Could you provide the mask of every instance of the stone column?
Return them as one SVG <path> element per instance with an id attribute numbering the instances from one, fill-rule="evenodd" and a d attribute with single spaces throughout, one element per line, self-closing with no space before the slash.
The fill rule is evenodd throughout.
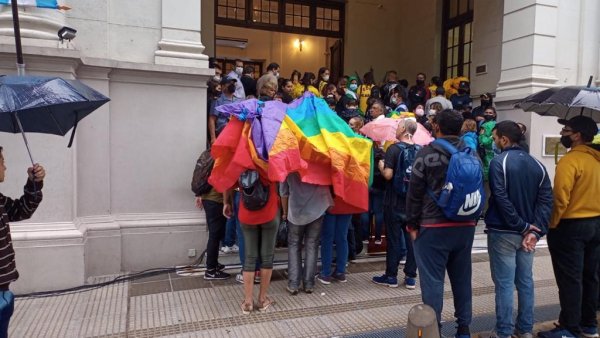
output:
<path id="1" fill-rule="evenodd" d="M 155 64 L 183 66 L 189 67 L 208 68 L 208 56 L 202 54 L 205 48 L 201 41 L 201 5 L 199 0 L 186 0 L 172 1 L 162 0 L 162 37 L 158 44 L 158 48 L 155 53 Z"/>
<path id="2" fill-rule="evenodd" d="M 555 86 L 558 80 L 556 72 L 557 54 L 557 34 L 559 25 L 558 0 L 533 0 L 529 1 L 515 0 L 504 0 L 501 75 L 497 90 L 497 101 L 509 100 L 523 97 L 536 91 Z"/>
<path id="3" fill-rule="evenodd" d="M 50 47 L 56 48 L 65 47 L 69 48 L 70 44 L 66 42 L 61 44 L 57 34 L 59 29 L 66 25 L 66 19 L 64 11 L 52 9 L 19 6 L 19 19 L 23 46 Z M 12 17 L 11 6 L 0 6 L 0 44 L 10 44 L 14 45 L 14 33 Z"/>

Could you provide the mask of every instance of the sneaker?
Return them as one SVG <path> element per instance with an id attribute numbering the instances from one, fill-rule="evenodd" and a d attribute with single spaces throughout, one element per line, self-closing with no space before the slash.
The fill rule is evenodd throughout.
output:
<path id="1" fill-rule="evenodd" d="M 222 253 L 227 254 L 232 252 L 231 249 L 231 247 L 225 246 L 223 246 L 220 250 Z"/>
<path id="2" fill-rule="evenodd" d="M 416 279 L 411 277 L 406 277 L 404 280 L 404 284 L 405 288 L 409 289 L 411 290 L 416 288 Z"/>
<path id="3" fill-rule="evenodd" d="M 260 284 L 261 280 L 260 271 L 256 271 L 255 274 L 254 279 L 254 283 L 256 284 Z"/>
<path id="4" fill-rule="evenodd" d="M 397 288 L 398 286 L 398 282 L 396 277 L 389 277 L 385 274 L 381 276 L 376 276 L 372 278 L 372 282 L 376 284 L 381 285 L 387 286 L 393 288 Z"/>
<path id="5" fill-rule="evenodd" d="M 517 338 L 533 338 L 533 334 L 531 332 L 528 332 L 524 333 L 517 333 Z"/>
<path id="6" fill-rule="evenodd" d="M 543 338 L 576 338 L 577 336 L 565 328 L 558 326 L 557 325 L 554 329 L 546 331 L 542 331 L 538 332 L 538 337 Z"/>
<path id="7" fill-rule="evenodd" d="M 342 283 L 346 283 L 347 281 L 346 277 L 344 273 L 336 273 L 331 277 L 337 281 Z"/>
<path id="8" fill-rule="evenodd" d="M 308 294 L 312 294 L 314 292 L 314 288 L 312 287 L 305 287 L 304 290 L 304 292 Z"/>
<path id="9" fill-rule="evenodd" d="M 220 271 L 221 271 L 225 270 L 226 266 L 222 264 L 218 263 L 217 265 L 217 269 L 215 270 Z"/>
<path id="10" fill-rule="evenodd" d="M 365 244 L 369 244 L 369 240 L 363 240 L 362 243 Z"/>
<path id="11" fill-rule="evenodd" d="M 230 278 L 230 274 L 226 273 L 222 271 L 214 270 L 208 270 L 205 272 L 204 279 L 207 280 L 224 280 Z"/>
<path id="12" fill-rule="evenodd" d="M 513 337 L 511 335 L 502 337 L 503 336 L 498 335 L 497 332 L 493 331 L 489 332 L 487 332 L 485 333 L 479 334 L 479 338 L 509 338 Z"/>
<path id="13" fill-rule="evenodd" d="M 236 244 L 232 245 L 230 248 L 229 246 L 230 252 L 237 253 L 239 252 L 239 247 Z"/>
<path id="14" fill-rule="evenodd" d="M 240 273 L 236 275 L 236 282 L 237 282 L 241 284 L 245 283 L 244 282 L 243 278 L 243 274 L 241 273 Z"/>
<path id="15" fill-rule="evenodd" d="M 581 335 L 588 338 L 596 338 L 600 337 L 597 327 L 586 327 L 582 326 L 581 329 Z"/>
<path id="16" fill-rule="evenodd" d="M 382 244 L 382 240 L 380 238 L 379 240 L 375 240 L 374 243 L 376 245 L 381 245 Z"/>
<path id="17" fill-rule="evenodd" d="M 457 328 L 457 333 L 455 334 L 455 338 L 469 338 L 471 337 L 470 332 L 470 330 L 468 326 L 463 326 L 459 325 Z"/>
<path id="18" fill-rule="evenodd" d="M 298 294 L 298 289 L 296 288 L 292 288 L 288 286 L 287 285 L 286 290 L 293 296 L 294 296 Z"/>
<path id="19" fill-rule="evenodd" d="M 317 280 L 323 284 L 326 285 L 330 285 L 332 280 L 331 276 L 324 276 L 320 274 L 317 276 Z"/>
<path id="20" fill-rule="evenodd" d="M 399 265 L 405 265 L 406 263 L 406 257 L 404 257 L 399 261 Z"/>

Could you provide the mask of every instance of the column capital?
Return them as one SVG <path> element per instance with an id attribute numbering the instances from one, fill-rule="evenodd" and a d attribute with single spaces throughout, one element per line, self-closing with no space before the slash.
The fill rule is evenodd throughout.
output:
<path id="1" fill-rule="evenodd" d="M 155 63 L 165 65 L 208 68 L 208 56 L 203 53 L 205 48 L 201 41 L 201 10 L 200 1 L 194 0 L 180 0 L 176 2 L 162 0 L 162 18 L 161 31 L 162 35 L 161 39 L 158 43 L 155 53 Z"/>

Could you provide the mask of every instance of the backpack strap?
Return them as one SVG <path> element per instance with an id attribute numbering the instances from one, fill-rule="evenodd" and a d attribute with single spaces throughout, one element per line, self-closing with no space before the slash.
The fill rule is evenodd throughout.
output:
<path id="1" fill-rule="evenodd" d="M 438 138 L 432 142 L 432 145 L 437 145 L 439 146 L 446 151 L 451 155 L 453 155 L 459 152 L 459 150 L 449 142 L 447 140 L 440 138 Z"/>

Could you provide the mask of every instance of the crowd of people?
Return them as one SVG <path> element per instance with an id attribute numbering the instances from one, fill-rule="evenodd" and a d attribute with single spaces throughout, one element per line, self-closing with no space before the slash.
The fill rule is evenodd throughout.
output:
<path id="1" fill-rule="evenodd" d="M 598 130 L 597 125 L 587 116 L 558 121 L 563 124 L 561 143 L 572 150 L 557 164 L 554 191 L 544 164 L 529 155 L 525 125 L 511 121 L 498 122 L 492 93 L 481 94 L 479 106 L 472 108 L 469 79 L 463 77 L 444 81 L 435 75 L 428 84 L 425 73 L 417 73 L 415 84 L 399 79 L 395 71 L 388 71 L 382 83 L 375 83 L 372 69 L 362 76 L 344 76 L 332 83 L 329 68 L 320 68 L 317 73 L 293 71 L 289 79 L 281 78 L 279 64 L 269 63 L 266 73 L 256 80 L 252 77 L 256 70 L 237 59 L 234 70 L 225 76 L 215 64 L 215 77 L 209 81 L 209 143 L 213 144 L 228 121 L 214 107 L 250 98 L 291 102 L 308 92 L 322 99 L 358 134 L 367 123 L 390 117 L 400 118 L 394 145 L 372 142 L 375 156 L 374 177 L 369 193 L 369 211 L 359 215 L 339 214 L 329 187 L 303 183 L 298 174 L 290 174 L 284 183 L 277 184 L 264 177 L 258 178 L 268 192 L 267 204 L 254 211 L 245 206 L 244 186 L 236 187 L 222 194 L 212 191 L 197 198 L 197 205 L 205 208 L 209 230 L 206 279 L 226 279 L 231 277 L 218 262 L 219 242 L 223 243 L 223 251 L 239 251 L 243 271 L 235 277 L 244 287 L 243 313 L 248 314 L 254 309 L 265 311 L 273 302 L 268 295 L 278 225 L 285 220 L 288 226 L 288 293 L 313 293 L 316 279 L 322 284 L 345 283 L 347 263 L 363 250 L 363 244 L 386 245 L 386 271 L 372 278 L 373 283 L 387 287 L 416 288 L 418 271 L 423 302 L 434 309 L 440 323 L 446 272 L 452 287 L 458 338 L 469 337 L 472 316 L 471 251 L 479 215 L 485 220 L 491 273 L 496 292 L 496 326 L 490 337 L 532 337 L 534 316 L 533 259 L 537 241 L 546 234 L 559 290 L 561 312 L 557 328 L 538 335 L 544 338 L 585 336 L 598 337 L 595 313 L 598 302 L 598 264 L 600 260 L 600 204 L 589 204 L 600 190 L 600 146 L 591 143 Z M 452 188 L 448 184 L 453 158 L 461 152 L 477 159 L 475 167 L 481 169 L 482 187 L 466 197 L 460 220 L 449 216 L 441 200 Z M 437 140 L 426 146 L 417 145 L 412 139 L 420 124 Z M 513 289 L 518 291 L 518 317 L 513 319 Z M 260 283 L 258 302 L 254 304 L 253 285 Z M 404 276 L 399 282 L 398 269 L 403 263 Z M 318 269 L 319 249 L 322 263 Z"/>

